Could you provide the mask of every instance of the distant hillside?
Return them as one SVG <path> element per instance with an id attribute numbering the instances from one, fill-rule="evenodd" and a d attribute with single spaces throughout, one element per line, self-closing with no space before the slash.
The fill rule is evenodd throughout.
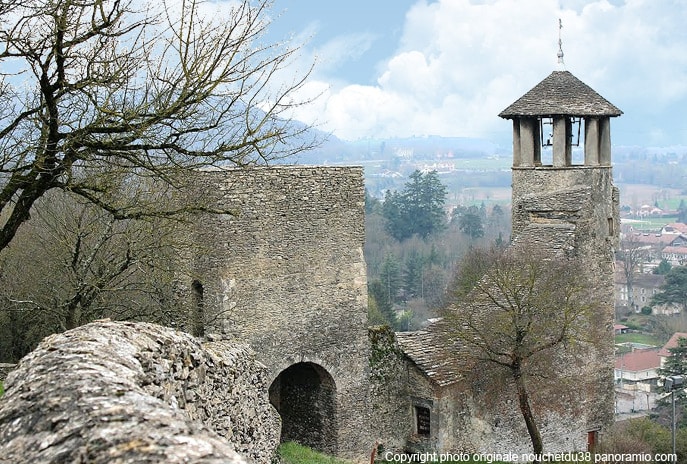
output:
<path id="1" fill-rule="evenodd" d="M 384 192 L 401 188 L 407 180 L 407 176 L 415 170 L 435 170 L 440 173 L 451 194 L 456 197 L 456 203 L 461 203 L 466 196 L 475 196 L 471 189 L 494 190 L 492 198 L 504 196 L 497 189 L 510 189 L 512 147 L 500 145 L 490 140 L 460 137 L 449 137 L 433 136 L 381 139 L 368 139 L 349 142 L 312 128 L 309 136 L 313 135 L 322 142 L 317 148 L 285 160 L 286 163 L 321 165 L 326 164 L 364 165 L 366 185 L 371 194 L 380 198 L 384 196 Z M 639 184 L 676 189 L 687 194 L 687 146 L 648 147 L 636 146 L 613 146 L 614 177 L 617 184 Z M 582 162 L 581 147 L 576 152 L 576 162 Z"/>
<path id="2" fill-rule="evenodd" d="M 421 159 L 452 158 L 474 158 L 483 157 L 510 152 L 510 146 L 507 150 L 488 140 L 458 137 L 444 137 L 436 136 L 382 139 L 368 139 L 349 142 L 339 139 L 333 135 L 317 131 L 318 135 L 323 141 L 319 147 L 309 152 L 298 155 L 295 161 L 300 164 L 351 163 L 362 161 L 392 159 L 396 157 Z"/>

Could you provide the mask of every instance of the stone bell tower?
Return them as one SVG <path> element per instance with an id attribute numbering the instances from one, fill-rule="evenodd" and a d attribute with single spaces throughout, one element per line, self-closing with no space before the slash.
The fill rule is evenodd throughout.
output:
<path id="1" fill-rule="evenodd" d="M 613 386 L 613 345 L 612 328 L 614 309 L 614 249 L 618 243 L 619 220 L 618 206 L 619 194 L 612 181 L 610 119 L 622 115 L 621 111 L 568 71 L 560 70 L 552 73 L 498 115 L 513 122 L 512 215 L 513 245 L 527 244 L 580 260 L 594 287 L 589 289 L 594 299 L 596 310 L 590 324 L 599 343 L 589 354 L 589 362 L 585 369 L 585 378 L 589 379 L 586 422 L 591 444 L 595 439 L 595 431 L 612 422 L 614 409 Z"/>
<path id="2" fill-rule="evenodd" d="M 555 71 L 498 115 L 513 121 L 513 231 L 515 237 L 534 219 L 544 219 L 535 211 L 523 215 L 524 204 L 531 195 L 550 197 L 558 192 L 575 187 L 594 188 L 594 197 L 600 201 L 599 195 L 606 197 L 601 209 L 613 207 L 612 192 L 610 118 L 622 115 L 621 111 L 588 86 L 567 71 Z M 611 220 L 614 216 L 609 208 L 605 223 L 600 225 L 600 231 L 607 229 L 602 235 L 608 237 L 617 235 L 617 229 Z M 573 163 L 573 150 L 583 151 L 583 162 Z M 543 161 L 542 152 L 550 155 L 550 161 Z M 560 212 L 557 219 L 564 220 L 566 215 Z M 603 189 L 599 182 L 608 187 Z"/>

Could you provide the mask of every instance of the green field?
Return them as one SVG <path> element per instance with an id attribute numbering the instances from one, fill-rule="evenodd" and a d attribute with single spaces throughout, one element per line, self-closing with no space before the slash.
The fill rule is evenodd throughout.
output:
<path id="1" fill-rule="evenodd" d="M 631 225 L 636 230 L 651 232 L 655 232 L 659 231 L 662 227 L 668 224 L 677 222 L 677 217 L 657 217 L 653 218 L 648 218 L 640 220 L 632 219 L 625 219 L 621 220 L 622 223 Z"/>
<path id="2" fill-rule="evenodd" d="M 638 343 L 646 345 L 657 346 L 662 346 L 663 342 L 658 338 L 652 334 L 634 333 L 627 333 L 625 334 L 615 335 L 615 344 L 628 343 Z"/>

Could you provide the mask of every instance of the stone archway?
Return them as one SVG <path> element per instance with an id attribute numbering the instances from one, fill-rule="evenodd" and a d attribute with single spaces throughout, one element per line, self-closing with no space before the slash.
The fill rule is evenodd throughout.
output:
<path id="1" fill-rule="evenodd" d="M 280 373 L 269 388 L 269 396 L 270 402 L 278 411 L 282 419 L 281 442 L 293 441 L 330 454 L 337 454 L 337 435 L 336 386 L 333 378 L 322 366 L 309 362 L 300 362 L 292 365 Z"/>

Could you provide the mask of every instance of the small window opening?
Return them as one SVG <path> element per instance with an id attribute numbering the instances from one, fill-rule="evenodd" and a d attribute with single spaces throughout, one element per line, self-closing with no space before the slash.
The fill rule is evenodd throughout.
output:
<path id="1" fill-rule="evenodd" d="M 610 237 L 614 237 L 615 235 L 615 231 L 614 222 L 613 218 L 608 218 L 608 225 L 609 235 Z"/>
<path id="2" fill-rule="evenodd" d="M 426 407 L 419 406 L 415 406 L 416 424 L 417 435 L 424 436 L 430 436 L 431 429 L 430 428 L 430 409 Z"/>
<path id="3" fill-rule="evenodd" d="M 202 337 L 204 334 L 204 289 L 202 284 L 198 280 L 194 280 L 191 285 L 192 289 L 193 303 L 193 319 L 192 334 L 197 337 Z"/>

